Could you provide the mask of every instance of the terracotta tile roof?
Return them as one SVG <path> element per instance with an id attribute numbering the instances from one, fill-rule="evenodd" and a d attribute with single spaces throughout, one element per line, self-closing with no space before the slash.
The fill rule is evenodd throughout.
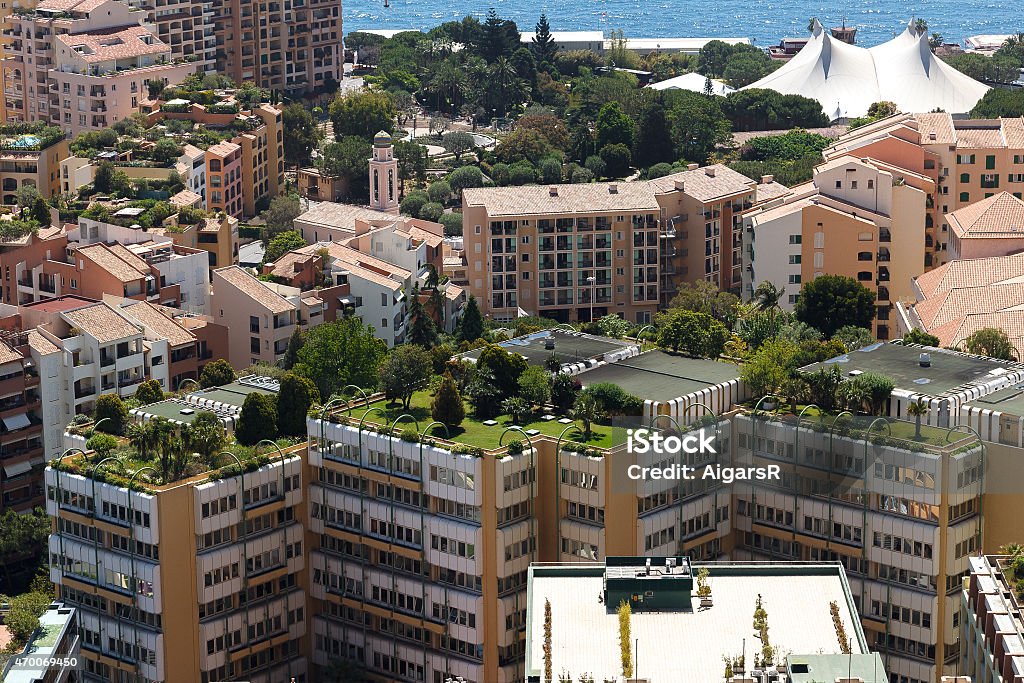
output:
<path id="1" fill-rule="evenodd" d="M 950 227 L 959 237 L 999 237 L 1006 236 L 1024 238 L 1024 202 L 1005 191 L 964 207 L 946 215 Z"/>
<path id="2" fill-rule="evenodd" d="M 198 194 L 188 189 L 184 189 L 173 196 L 169 200 L 171 205 L 178 208 L 195 206 L 201 203 L 201 196 Z"/>
<path id="3" fill-rule="evenodd" d="M 187 345 L 195 342 L 195 336 L 188 331 L 158 307 L 146 302 L 140 302 L 121 308 L 122 312 L 146 328 L 147 336 L 154 335 L 159 338 L 166 339 L 172 347 Z"/>
<path id="4" fill-rule="evenodd" d="M 1007 145 L 1002 133 L 1001 127 L 979 127 L 956 127 L 957 148 L 1003 148 Z"/>
<path id="5" fill-rule="evenodd" d="M 118 254 L 105 244 L 98 243 L 80 248 L 76 250 L 78 254 L 90 260 L 124 283 L 135 281 L 149 274 L 148 265 L 144 272 Z"/>
<path id="6" fill-rule="evenodd" d="M 959 259 L 948 262 L 916 278 L 915 283 L 926 299 L 940 292 L 962 287 L 975 287 L 1001 283 L 1024 281 L 1024 253 L 1004 256 L 974 259 Z"/>
<path id="7" fill-rule="evenodd" d="M 191 144 L 185 144 L 182 149 L 182 156 L 187 156 L 193 159 L 201 158 L 205 155 L 205 151 Z"/>
<path id="8" fill-rule="evenodd" d="M 113 342 L 141 334 L 139 328 L 124 316 L 105 303 L 99 303 L 94 305 L 63 312 L 62 315 L 70 325 L 75 326 L 101 343 Z"/>
<path id="9" fill-rule="evenodd" d="M 941 292 L 916 304 L 914 309 L 923 324 L 929 328 L 944 325 L 951 321 L 976 313 L 990 313 L 1024 306 L 1024 282 L 1012 282 L 1005 284 L 986 285 L 975 287 L 961 287 Z"/>
<path id="10" fill-rule="evenodd" d="M 791 189 L 777 182 L 773 181 L 769 183 L 758 183 L 755 188 L 755 202 L 760 203 L 775 199 L 789 193 Z"/>
<path id="11" fill-rule="evenodd" d="M 355 264 L 373 268 L 392 275 L 404 281 L 412 276 L 412 272 L 399 266 L 364 253 L 336 242 L 320 243 L 306 246 L 296 251 L 312 254 L 323 248 L 327 248 L 328 252 L 332 258 L 350 264 Z"/>
<path id="12" fill-rule="evenodd" d="M 918 121 L 922 144 L 956 144 L 956 133 L 954 129 L 951 115 L 947 113 L 923 113 L 913 116 Z M 934 139 L 930 136 L 935 135 Z"/>
<path id="13" fill-rule="evenodd" d="M 701 202 L 709 202 L 725 197 L 752 191 L 755 184 L 753 180 L 721 164 L 714 164 L 708 166 L 673 174 L 648 182 L 656 194 L 674 191 L 679 181 L 683 183 L 683 193 Z"/>
<path id="14" fill-rule="evenodd" d="M 238 266 L 228 266 L 214 271 L 214 290 L 218 285 L 217 280 L 218 276 L 230 285 L 257 303 L 275 314 L 283 313 L 289 311 L 294 310 L 294 306 L 281 296 Z"/>
<path id="15" fill-rule="evenodd" d="M 356 219 L 373 223 L 390 224 L 395 222 L 398 217 L 392 214 L 374 210 L 364 206 L 360 206 L 330 202 L 321 202 L 295 219 L 298 222 L 338 230 L 354 232 Z"/>
<path id="16" fill-rule="evenodd" d="M 398 223 L 395 230 L 397 233 L 409 235 L 412 239 L 427 243 L 430 247 L 439 247 L 443 242 L 443 234 L 433 233 L 414 225 L 405 225 Z"/>
<path id="17" fill-rule="evenodd" d="M 23 355 L 14 349 L 5 342 L 0 342 L 0 364 L 3 364 L 22 361 L 25 357 Z"/>
<path id="18" fill-rule="evenodd" d="M 170 48 L 144 27 L 140 25 L 123 28 L 72 34 L 60 34 L 55 37 L 69 49 L 77 52 L 85 62 L 99 62 L 151 55 L 159 55 L 168 53 Z M 82 9 L 76 6 L 76 10 Z"/>
<path id="19" fill-rule="evenodd" d="M 60 352 L 60 349 L 47 338 L 35 329 L 28 332 L 28 342 L 30 347 L 41 355 Z"/>
<path id="20" fill-rule="evenodd" d="M 657 211 L 659 206 L 655 197 L 655 190 L 651 183 L 626 181 L 615 183 L 596 183 L 484 188 L 468 188 L 463 190 L 463 200 L 465 205 L 486 207 L 487 214 L 491 217 L 529 215 L 547 215 L 623 211 Z"/>
<path id="21" fill-rule="evenodd" d="M 132 267 L 144 274 L 150 274 L 150 268 L 144 259 L 134 252 L 120 243 L 114 243 L 109 246 L 110 250 Z M 154 243 L 151 241 L 144 244 L 152 246 Z"/>
<path id="22" fill-rule="evenodd" d="M 1015 348 L 1024 348 L 1024 310 L 1018 310 L 972 314 L 955 320 L 945 325 L 928 331 L 938 337 L 942 346 L 957 347 L 969 336 L 981 329 L 994 327 L 1004 331 Z"/>
<path id="23" fill-rule="evenodd" d="M 1003 134 L 1008 146 L 1012 148 L 1024 148 L 1024 117 L 1018 117 L 1014 118 L 1003 118 L 1002 121 Z"/>
<path id="24" fill-rule="evenodd" d="M 284 254 L 276 261 L 272 264 L 272 268 L 270 274 L 290 280 L 297 272 L 295 266 L 298 264 L 303 263 L 315 257 L 314 253 L 296 251 L 292 251 Z"/>
<path id="25" fill-rule="evenodd" d="M 227 141 L 222 141 L 207 148 L 206 152 L 221 157 L 226 157 L 237 151 L 242 150 L 240 146 L 234 143 Z"/>

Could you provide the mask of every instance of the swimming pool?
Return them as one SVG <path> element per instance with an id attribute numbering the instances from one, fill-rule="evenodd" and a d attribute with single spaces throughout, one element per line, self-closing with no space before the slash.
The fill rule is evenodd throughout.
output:
<path id="1" fill-rule="evenodd" d="M 14 140 L 10 143 L 10 147 L 21 148 L 27 148 L 37 146 L 41 143 L 41 139 L 34 135 L 26 134 Z"/>

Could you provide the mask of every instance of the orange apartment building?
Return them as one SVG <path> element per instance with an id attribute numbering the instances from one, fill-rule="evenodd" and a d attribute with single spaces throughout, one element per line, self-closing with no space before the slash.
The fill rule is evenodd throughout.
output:
<path id="1" fill-rule="evenodd" d="M 768 175 L 758 183 L 720 164 L 700 168 L 693 164 L 687 171 L 648 181 L 468 189 L 463 192 L 463 235 L 467 282 L 485 314 L 501 319 L 516 318 L 520 310 L 565 321 L 585 321 L 613 313 L 638 324 L 650 322 L 658 308 L 670 302 L 680 281 L 708 280 L 724 291 L 739 290 L 742 282 L 741 231 L 740 212 L 788 192 Z"/>
<path id="2" fill-rule="evenodd" d="M 170 47 L 172 56 L 192 62 L 198 70 L 213 71 L 215 66 L 216 46 L 213 18 L 214 10 L 212 0 L 127 0 L 127 4 L 147 12 L 146 22 L 153 25 L 160 40 Z"/>
<path id="3" fill-rule="evenodd" d="M 29 345 L 31 333 L 22 330 L 19 315 L 6 315 L 0 321 L 0 415 L 0 468 L 0 510 L 14 509 L 19 512 L 27 512 L 43 503 L 43 469 L 45 465 L 43 442 L 42 410 L 39 372 L 33 361 Z"/>
<path id="4" fill-rule="evenodd" d="M 215 4 L 216 71 L 231 77 L 235 83 L 251 81 L 263 88 L 295 92 L 308 92 L 318 88 L 329 89 L 330 84 L 340 82 L 343 76 L 342 31 L 342 0 L 309 0 L 301 3 L 257 2 L 253 0 L 226 0 Z"/>
<path id="5" fill-rule="evenodd" d="M 228 215 L 237 216 L 242 215 L 243 199 L 242 149 L 240 145 L 224 141 L 210 147 L 206 150 L 207 206 L 208 211 L 222 211 Z"/>
<path id="6" fill-rule="evenodd" d="M 35 186 L 42 197 L 48 198 L 60 192 L 60 163 L 70 155 L 69 144 L 64 136 L 47 135 L 35 136 L 39 141 L 33 145 L 32 133 L 26 133 L 22 127 L 0 126 L 0 189 L 2 189 L 2 203 L 6 205 L 16 205 L 18 190 L 28 185 Z"/>
<path id="7" fill-rule="evenodd" d="M 191 62 L 173 62 L 170 48 L 141 23 L 143 13 L 135 11 L 126 4 L 112 0 L 42 0 L 30 11 L 10 15 L 5 33 L 9 40 L 5 48 L 6 57 L 0 70 L 4 94 L 4 120 L 9 121 L 43 121 L 59 127 L 72 136 L 84 131 L 102 130 L 136 112 L 147 91 L 147 81 L 157 79 L 169 84 L 179 83 L 197 67 Z"/>
<path id="8" fill-rule="evenodd" d="M 936 188 L 931 178 L 875 160 L 841 155 L 816 167 L 812 182 L 793 188 L 790 194 L 744 213 L 745 261 L 749 264 L 744 273 L 744 296 L 749 299 L 758 283 L 768 281 L 785 289 L 786 295 L 779 305 L 792 311 L 802 284 L 822 274 L 846 275 L 877 294 L 875 337 L 885 340 L 892 336 L 895 318 L 891 316 L 895 303 L 913 296 L 912 279 L 924 272 L 927 201 Z"/>
<path id="9" fill-rule="evenodd" d="M 196 224 L 183 224 L 179 222 L 175 226 L 164 229 L 164 234 L 176 244 L 184 247 L 208 252 L 210 269 L 233 264 L 237 262 L 239 245 L 238 240 L 238 219 L 227 215 L 220 217 L 206 217 Z"/>
<path id="10" fill-rule="evenodd" d="M 968 205 L 1005 191 L 1020 198 L 1024 190 L 1024 118 L 1010 118 L 987 120 L 955 120 L 947 113 L 899 114 L 857 129 L 841 137 L 822 153 L 827 161 L 845 155 L 875 159 L 930 178 L 936 187 L 928 196 L 925 220 L 925 255 L 923 267 L 927 270 L 949 260 L 950 226 L 945 216 Z"/>

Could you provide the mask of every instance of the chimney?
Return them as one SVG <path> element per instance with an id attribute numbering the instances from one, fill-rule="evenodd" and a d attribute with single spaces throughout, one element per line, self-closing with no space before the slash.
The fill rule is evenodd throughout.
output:
<path id="1" fill-rule="evenodd" d="M 684 180 L 680 179 L 676 179 L 674 183 L 675 190 L 680 191 L 680 192 L 684 191 L 684 187 L 685 185 Z"/>
<path id="2" fill-rule="evenodd" d="M 558 188 L 556 185 L 553 185 L 549 186 L 549 196 L 553 197 L 557 197 L 558 195 Z"/>
<path id="3" fill-rule="evenodd" d="M 618 192 L 618 186 L 616 183 L 612 183 L 608 185 L 608 190 L 609 194 L 617 194 Z"/>
<path id="4" fill-rule="evenodd" d="M 937 134 L 934 132 L 930 132 L 928 136 L 930 141 L 935 141 L 937 138 Z M 948 677 L 943 677 L 946 678 Z"/>
<path id="5" fill-rule="evenodd" d="M 762 175 L 761 178 L 761 184 L 769 184 L 773 182 L 774 180 L 774 175 Z"/>
<path id="6" fill-rule="evenodd" d="M 709 177 L 714 178 L 716 174 L 716 170 L 714 166 L 709 166 L 704 168 L 705 174 Z"/>
<path id="7" fill-rule="evenodd" d="M 687 170 L 690 171 L 696 170 L 699 168 L 699 164 L 695 163 L 691 163 L 687 165 Z"/>

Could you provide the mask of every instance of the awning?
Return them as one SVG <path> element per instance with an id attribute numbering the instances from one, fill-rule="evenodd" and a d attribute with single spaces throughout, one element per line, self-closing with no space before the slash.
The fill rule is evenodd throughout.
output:
<path id="1" fill-rule="evenodd" d="M 3 467 L 5 474 L 8 479 L 22 475 L 28 472 L 32 469 L 32 464 L 30 460 L 27 460 L 22 462 L 13 464 L 5 464 Z"/>
<path id="2" fill-rule="evenodd" d="M 2 420 L 5 427 L 8 431 L 14 431 L 29 426 L 31 423 L 27 413 L 20 413 L 12 416 L 3 418 Z"/>

